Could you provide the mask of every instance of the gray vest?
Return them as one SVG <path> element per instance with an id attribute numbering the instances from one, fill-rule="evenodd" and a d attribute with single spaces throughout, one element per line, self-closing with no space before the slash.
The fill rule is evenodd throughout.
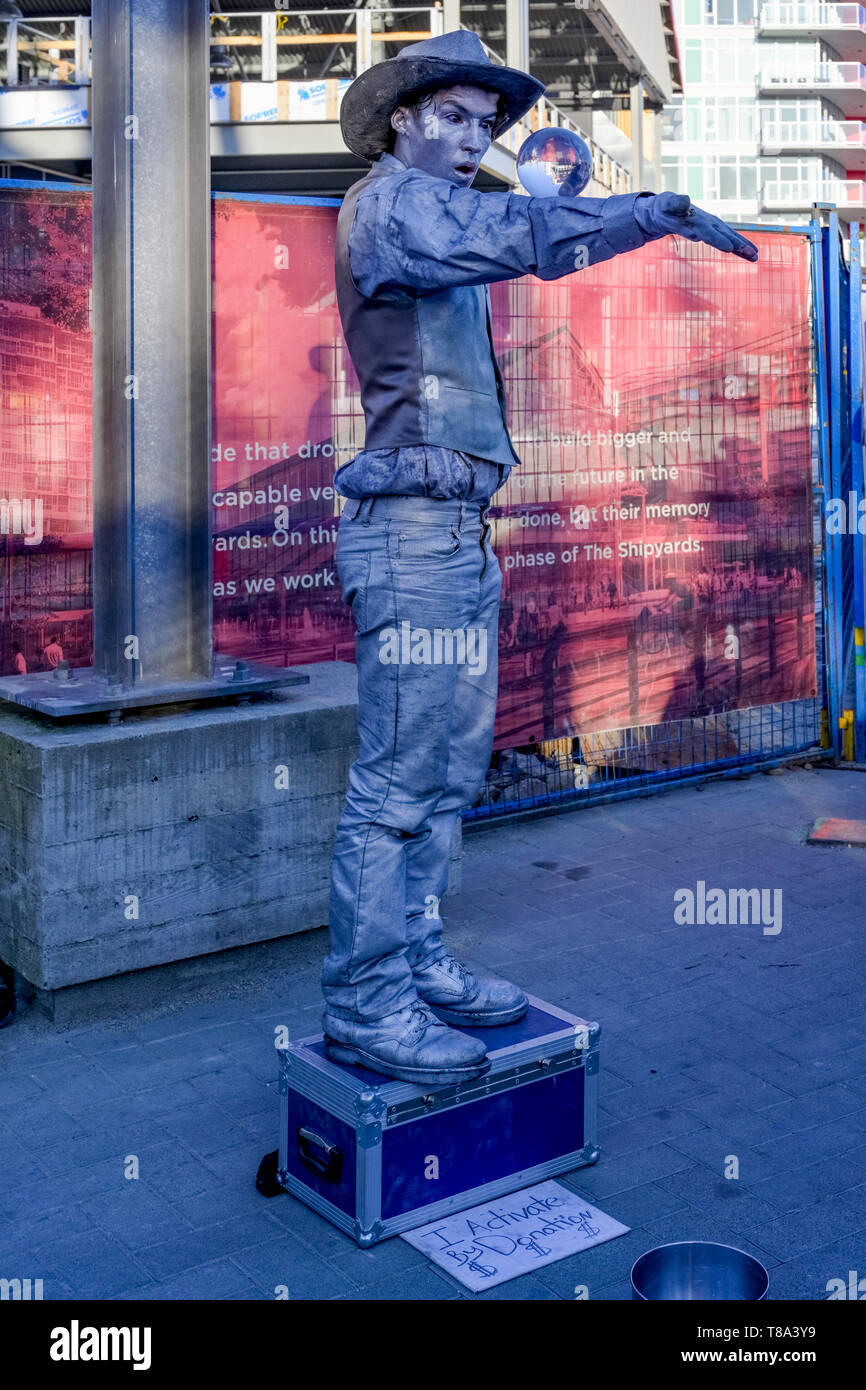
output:
<path id="1" fill-rule="evenodd" d="M 344 334 L 359 382 L 366 424 L 366 448 L 375 449 L 427 443 L 469 453 L 484 459 L 511 465 L 520 462 L 507 431 L 505 393 L 493 346 L 488 286 L 484 285 L 448 289 L 429 294 L 406 293 L 400 302 L 364 297 L 355 286 L 349 269 L 348 240 L 357 200 L 374 180 L 392 171 L 375 166 L 348 190 L 338 216 L 335 259 L 337 299 Z"/>

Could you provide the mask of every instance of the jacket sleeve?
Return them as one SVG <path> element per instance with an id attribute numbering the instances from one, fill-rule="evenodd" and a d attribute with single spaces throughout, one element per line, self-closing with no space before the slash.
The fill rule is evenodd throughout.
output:
<path id="1" fill-rule="evenodd" d="M 530 273 L 541 279 L 554 279 L 643 245 L 649 240 L 634 215 L 635 200 L 653 195 L 641 193 L 595 198 L 569 197 L 530 197 L 512 193 L 484 193 L 412 170 L 408 174 L 390 178 L 358 199 L 349 239 L 349 259 L 353 278 L 363 296 L 396 298 L 511 279 Z"/>

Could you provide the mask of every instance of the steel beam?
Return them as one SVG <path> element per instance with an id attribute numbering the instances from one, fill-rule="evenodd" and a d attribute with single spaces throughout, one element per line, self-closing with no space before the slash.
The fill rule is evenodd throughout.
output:
<path id="1" fill-rule="evenodd" d="M 209 11 L 207 0 L 93 0 L 93 45 L 99 68 L 98 99 L 93 103 L 94 525 L 94 669 L 112 685 L 209 679 L 212 673 L 211 614 L 212 562 L 209 528 L 211 224 L 210 220 Z"/>

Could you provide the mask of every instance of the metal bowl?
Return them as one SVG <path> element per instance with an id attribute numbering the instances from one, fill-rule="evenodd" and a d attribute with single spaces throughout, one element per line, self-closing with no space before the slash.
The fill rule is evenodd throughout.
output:
<path id="1" fill-rule="evenodd" d="M 755 1257 L 737 1248 L 711 1242 L 685 1241 L 664 1245 L 650 1250 L 637 1259 L 631 1270 L 632 1298 L 640 1301 L 720 1300 L 760 1301 L 766 1297 L 769 1285 L 769 1277 L 766 1269 Z"/>

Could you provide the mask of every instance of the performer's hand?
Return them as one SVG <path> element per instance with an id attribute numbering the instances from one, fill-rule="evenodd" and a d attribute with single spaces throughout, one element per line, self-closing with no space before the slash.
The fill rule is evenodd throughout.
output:
<path id="1" fill-rule="evenodd" d="M 634 202 L 634 215 L 645 235 L 653 239 L 669 234 L 679 235 L 693 241 L 704 242 L 722 251 L 730 252 L 751 262 L 758 261 L 758 247 L 719 218 L 693 205 L 688 195 L 666 191 L 660 194 L 642 194 Z"/>

